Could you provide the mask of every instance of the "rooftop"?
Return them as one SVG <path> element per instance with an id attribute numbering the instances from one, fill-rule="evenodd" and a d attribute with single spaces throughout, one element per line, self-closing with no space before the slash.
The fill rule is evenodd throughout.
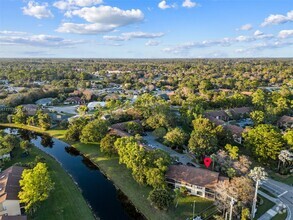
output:
<path id="1" fill-rule="evenodd" d="M 20 190 L 20 187 L 19 182 L 21 178 L 22 173 L 24 169 L 23 167 L 16 166 L 12 166 L 0 173 L 0 202 L 2 202 L 6 200 L 18 200 L 18 194 Z"/>
<path id="2" fill-rule="evenodd" d="M 219 173 L 206 169 L 194 167 L 183 165 L 171 165 L 168 170 L 166 174 L 166 178 L 189 184 L 205 187 L 210 188 L 214 188 L 216 183 L 219 181 Z"/>

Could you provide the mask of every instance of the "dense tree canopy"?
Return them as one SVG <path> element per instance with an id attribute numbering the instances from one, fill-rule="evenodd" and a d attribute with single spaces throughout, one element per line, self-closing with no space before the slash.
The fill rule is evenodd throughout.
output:
<path id="1" fill-rule="evenodd" d="M 36 211 L 41 202 L 45 201 L 49 196 L 54 187 L 54 183 L 53 183 L 51 178 L 47 167 L 46 164 L 42 163 L 37 163 L 37 165 L 32 169 L 27 169 L 23 171 L 21 180 L 20 181 L 21 190 L 19 193 L 20 202 L 25 204 L 25 209 L 26 211 L 31 213 Z"/>
<path id="2" fill-rule="evenodd" d="M 261 124 L 250 130 L 248 132 L 244 133 L 244 144 L 247 148 L 251 150 L 252 152 L 260 161 L 265 162 L 273 161 L 277 160 L 277 158 L 280 152 L 284 146 L 284 141 L 280 132 L 277 128 L 271 125 L 267 124 Z"/>

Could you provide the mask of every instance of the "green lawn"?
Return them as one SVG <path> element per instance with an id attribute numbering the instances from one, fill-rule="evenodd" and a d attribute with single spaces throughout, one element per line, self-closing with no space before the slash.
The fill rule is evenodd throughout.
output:
<path id="1" fill-rule="evenodd" d="M 267 199 L 259 195 L 257 196 L 259 197 L 263 200 L 263 204 L 259 205 L 258 204 L 257 211 L 255 217 L 255 219 L 257 219 L 270 209 L 276 204 Z"/>
<path id="2" fill-rule="evenodd" d="M 260 191 L 261 191 L 274 198 L 277 198 L 277 196 L 269 191 L 261 187 Z"/>
<path id="3" fill-rule="evenodd" d="M 109 158 L 104 154 L 100 151 L 98 144 L 85 144 L 78 142 L 74 143 L 69 143 L 76 148 L 93 162 L 99 166 L 100 170 L 106 174 L 108 178 L 112 180 L 118 188 L 120 188 L 124 193 L 132 202 L 138 210 L 144 214 L 147 219 L 157 220 L 184 219 L 192 216 L 192 211 L 193 201 L 196 200 L 196 212 L 202 211 L 208 207 L 213 203 L 212 201 L 197 197 L 190 196 L 180 199 L 179 204 L 177 208 L 172 208 L 168 211 L 159 211 L 152 207 L 147 199 L 149 193 L 151 189 L 150 187 L 144 186 L 139 185 L 133 178 L 131 172 L 123 165 L 118 163 L 118 158 L 116 157 Z M 55 129 L 44 132 L 46 133 L 62 140 L 64 139 L 64 130 Z M 13 124 L 1 124 L 4 126 L 8 126 L 19 127 L 39 132 L 43 132 L 41 129 L 29 126 L 21 126 Z"/>
<path id="4" fill-rule="evenodd" d="M 50 220 L 54 219 L 63 220 L 78 220 L 82 219 L 93 220 L 95 219 L 92 212 L 83 197 L 80 191 L 71 178 L 64 170 L 55 159 L 45 153 L 37 148 L 32 148 L 29 156 L 24 158 L 21 157 L 22 151 L 18 149 L 13 150 L 13 159 L 5 164 L 5 167 L 8 167 L 18 162 L 25 163 L 32 162 L 37 155 L 45 158 L 45 161 L 48 166 L 51 176 L 55 184 L 54 190 L 48 199 L 44 202 L 41 205 L 37 211 L 33 216 L 29 216 L 29 219 L 34 220 Z"/>

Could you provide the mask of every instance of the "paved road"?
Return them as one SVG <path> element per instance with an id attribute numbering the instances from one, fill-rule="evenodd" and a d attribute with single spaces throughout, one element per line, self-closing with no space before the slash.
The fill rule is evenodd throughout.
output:
<path id="1" fill-rule="evenodd" d="M 263 183 L 262 186 L 264 188 L 277 196 L 279 200 L 287 206 L 288 213 L 287 216 L 286 220 L 292 220 L 293 218 L 293 187 L 283 183 L 270 179 L 269 179 Z"/>
<path id="2" fill-rule="evenodd" d="M 192 163 L 197 166 L 199 166 L 192 162 L 192 158 L 190 157 L 186 154 L 181 154 L 162 144 L 155 140 L 157 139 L 149 132 L 145 133 L 148 135 L 144 136 L 143 135 L 143 139 L 147 141 L 148 145 L 154 148 L 160 149 L 168 153 L 172 157 L 178 157 L 178 159 L 181 163 L 185 164 L 189 162 L 190 163 Z"/>

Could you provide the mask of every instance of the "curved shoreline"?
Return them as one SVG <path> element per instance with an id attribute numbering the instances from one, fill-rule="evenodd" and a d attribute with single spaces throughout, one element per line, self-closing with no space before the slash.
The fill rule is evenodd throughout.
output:
<path id="1" fill-rule="evenodd" d="M 57 139 L 62 142 L 78 151 L 79 155 L 85 158 L 91 162 L 105 177 L 106 178 L 113 184 L 116 189 L 118 194 L 122 194 L 123 201 L 121 200 L 122 203 L 126 205 L 129 204 L 133 207 L 135 208 L 135 212 L 142 216 L 138 219 L 147 219 L 143 213 L 138 209 L 127 195 L 121 188 L 117 186 L 113 179 L 112 179 L 108 176 L 106 171 L 101 168 L 103 167 L 99 166 L 99 164 L 92 161 L 90 157 L 83 153 L 72 144 L 67 142 L 62 138 L 61 138 L 56 135 L 49 133 L 51 132 L 41 130 L 40 128 L 32 126 L 17 124 L 10 124 L 0 123 L 0 127 L 11 128 L 22 129 L 37 133 L 38 134 L 44 134 L 56 139 Z M 68 170 L 64 168 L 61 163 L 57 158 L 52 155 L 51 155 L 44 151 L 41 152 L 43 152 L 47 155 L 53 158 L 59 164 L 72 180 L 75 185 L 76 185 L 80 192 L 82 192 L 82 191 L 76 182 L 73 178 L 71 174 L 68 173 Z M 99 217 L 95 215 L 91 206 L 87 200 L 83 197 L 91 211 L 92 211 L 93 216 L 97 219 L 101 219 Z M 135 217 L 133 216 L 129 215 L 131 216 L 129 217 Z"/>

